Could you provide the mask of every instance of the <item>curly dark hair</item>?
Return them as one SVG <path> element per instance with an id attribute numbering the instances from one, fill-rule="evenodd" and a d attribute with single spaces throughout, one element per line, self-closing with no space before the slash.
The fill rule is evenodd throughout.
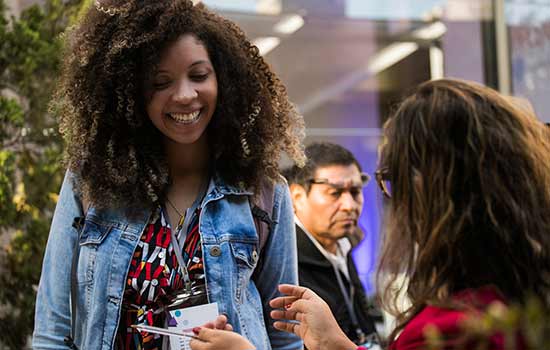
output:
<path id="1" fill-rule="evenodd" d="M 243 184 L 255 189 L 265 179 L 275 180 L 278 175 L 278 161 L 283 150 L 297 163 L 303 163 L 304 159 L 301 141 L 304 134 L 303 120 L 288 99 L 286 89 L 242 31 L 236 24 L 214 13 L 201 4 L 195 5 L 189 0 L 116 0 L 112 1 L 96 1 L 82 19 L 79 25 L 67 34 L 67 51 L 61 83 L 51 107 L 60 117 L 60 129 L 66 140 L 66 160 L 69 167 L 79 177 L 82 194 L 97 206 L 113 203 L 154 203 L 163 198 L 170 181 L 160 133 L 153 125 L 145 112 L 144 83 L 150 79 L 158 64 L 162 50 L 184 34 L 193 34 L 206 48 L 218 79 L 218 96 L 216 109 L 208 128 L 210 154 L 217 173 L 230 184 Z M 242 143 L 243 137 L 247 141 L 244 148 Z"/>
<path id="2" fill-rule="evenodd" d="M 387 171 L 392 190 L 384 246 L 379 267 L 379 289 L 385 303 L 397 317 L 398 325 L 392 337 L 413 317 L 428 304 L 448 305 L 449 296 L 463 289 L 493 285 L 511 302 L 524 302 L 531 293 L 549 303 L 550 290 L 550 132 L 534 115 L 492 89 L 473 83 L 455 80 L 441 80 L 423 83 L 399 107 L 385 125 L 386 144 L 381 147 L 381 167 Z M 401 287 L 413 304 L 404 313 L 398 308 L 395 289 L 387 287 L 388 275 L 390 285 Z M 394 284 L 404 273 L 409 279 L 407 284 Z"/>

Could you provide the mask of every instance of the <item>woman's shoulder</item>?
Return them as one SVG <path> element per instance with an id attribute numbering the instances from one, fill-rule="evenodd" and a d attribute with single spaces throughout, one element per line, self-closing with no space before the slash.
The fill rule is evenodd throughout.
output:
<path id="1" fill-rule="evenodd" d="M 466 316 L 466 312 L 462 310 L 457 310 L 433 306 L 426 306 L 420 313 L 410 320 L 390 349 L 395 350 L 424 349 L 427 343 L 428 335 L 432 333 L 444 334 L 446 338 L 453 335 L 458 335 L 459 331 L 459 324 Z"/>
<path id="2" fill-rule="evenodd" d="M 267 205 L 281 200 L 281 194 L 288 192 L 288 184 L 286 179 L 281 175 L 279 175 L 274 179 L 265 178 L 261 180 L 256 188 L 250 191 L 253 193 L 255 203 L 256 202 L 259 201 Z"/>
<path id="3" fill-rule="evenodd" d="M 432 305 L 428 305 L 413 318 L 409 322 L 391 347 L 392 350 L 402 350 L 425 349 L 430 335 L 440 335 L 444 341 L 444 345 L 443 349 L 452 349 L 456 343 L 464 333 L 462 323 L 466 318 L 471 317 L 472 312 L 481 311 L 494 302 L 500 302 L 505 303 L 504 297 L 493 287 L 484 287 L 475 289 L 467 289 L 453 295 L 452 300 L 463 307 L 448 307 Z"/>

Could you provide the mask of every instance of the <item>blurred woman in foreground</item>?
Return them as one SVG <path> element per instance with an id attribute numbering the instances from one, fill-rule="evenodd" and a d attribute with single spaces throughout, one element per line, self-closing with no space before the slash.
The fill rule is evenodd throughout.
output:
<path id="1" fill-rule="evenodd" d="M 396 316 L 397 326 L 390 336 L 390 350 L 427 349 L 425 334 L 428 325 L 443 335 L 442 349 L 471 348 L 475 343 L 464 344 L 463 322 L 472 312 L 483 311 L 492 303 L 524 303 L 528 296 L 535 295 L 548 307 L 550 290 L 550 132 L 536 117 L 517 106 L 509 99 L 490 89 L 473 83 L 453 80 L 441 80 L 424 83 L 403 102 L 386 124 L 379 169 L 376 176 L 380 186 L 389 201 L 386 233 L 378 275 L 380 291 L 383 306 Z M 300 335 L 309 349 L 356 349 L 355 345 L 340 331 L 324 302 L 308 289 L 283 284 L 279 290 L 289 296 L 272 299 L 272 318 L 282 320 L 275 323 L 275 328 Z M 398 311 L 396 297 L 401 289 L 410 300 L 412 305 L 405 311 Z M 488 349 L 504 349 L 504 337 L 496 333 L 488 341 Z M 408 284 L 396 283 L 404 273 L 408 278 Z M 203 330 L 203 337 L 212 337 L 215 331 Z M 522 339 L 517 338 L 516 348 L 525 348 Z"/>

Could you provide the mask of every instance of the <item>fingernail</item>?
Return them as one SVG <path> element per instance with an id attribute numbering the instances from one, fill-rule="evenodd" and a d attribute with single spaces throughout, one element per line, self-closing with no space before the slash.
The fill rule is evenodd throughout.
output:
<path id="1" fill-rule="evenodd" d="M 283 307 L 285 307 L 285 309 L 289 309 L 292 305 L 293 304 L 287 304 Z"/>
<path id="2" fill-rule="evenodd" d="M 196 327 L 192 329 L 193 333 L 197 335 L 200 331 L 201 329 L 201 327 Z"/>

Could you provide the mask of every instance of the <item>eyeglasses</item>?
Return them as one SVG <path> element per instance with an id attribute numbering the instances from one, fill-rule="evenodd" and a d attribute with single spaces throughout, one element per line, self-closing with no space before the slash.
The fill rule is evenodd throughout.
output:
<path id="1" fill-rule="evenodd" d="M 307 181 L 311 184 L 318 184 L 330 186 L 334 190 L 330 194 L 333 199 L 335 200 L 339 199 L 344 192 L 349 192 L 356 201 L 362 194 L 363 187 L 364 187 L 368 184 L 370 180 L 370 176 L 366 173 L 361 173 L 361 185 L 355 185 L 353 184 L 347 185 L 343 183 L 335 183 L 331 182 L 327 179 L 311 179 Z"/>
<path id="2" fill-rule="evenodd" d="M 384 167 L 385 168 L 378 169 L 375 173 L 375 177 L 379 187 L 382 192 L 387 198 L 391 198 L 391 183 L 389 179 L 389 173 L 388 169 Z"/>
<path id="3" fill-rule="evenodd" d="M 331 183 L 328 179 L 322 178 L 320 179 L 309 179 L 308 182 L 312 184 L 325 184 L 329 185 L 333 187 L 338 187 L 342 188 L 347 186 L 344 185 L 339 183 Z M 363 187 L 367 185 L 370 180 L 370 175 L 366 173 L 362 173 L 360 174 L 361 178 L 361 183 Z"/>

